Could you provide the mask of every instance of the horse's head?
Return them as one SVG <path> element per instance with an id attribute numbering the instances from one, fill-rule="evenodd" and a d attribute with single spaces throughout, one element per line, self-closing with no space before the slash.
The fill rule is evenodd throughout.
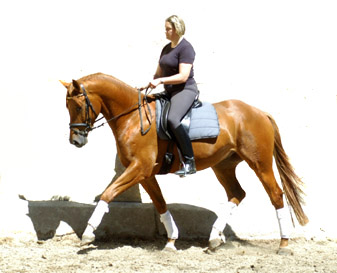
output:
<path id="1" fill-rule="evenodd" d="M 69 112 L 70 118 L 70 135 L 69 139 L 70 143 L 74 145 L 79 148 L 84 146 L 88 141 L 87 139 L 89 131 L 91 131 L 93 127 L 94 122 L 99 112 L 98 109 L 98 104 L 96 107 L 97 111 L 95 109 L 93 101 L 89 99 L 89 95 L 83 85 L 73 79 L 72 83 L 61 82 L 67 89 L 66 105 Z"/>

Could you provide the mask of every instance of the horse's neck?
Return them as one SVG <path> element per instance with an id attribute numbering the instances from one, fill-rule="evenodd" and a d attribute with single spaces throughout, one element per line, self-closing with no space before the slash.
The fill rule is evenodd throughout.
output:
<path id="1" fill-rule="evenodd" d="M 131 110 L 132 107 L 136 107 L 138 100 L 138 95 L 133 88 L 125 84 L 117 82 L 113 80 L 109 80 L 108 83 L 104 83 L 101 88 L 98 88 L 102 102 L 102 107 L 101 111 L 103 115 L 104 115 L 106 119 L 110 119 L 126 112 L 127 111 Z"/>

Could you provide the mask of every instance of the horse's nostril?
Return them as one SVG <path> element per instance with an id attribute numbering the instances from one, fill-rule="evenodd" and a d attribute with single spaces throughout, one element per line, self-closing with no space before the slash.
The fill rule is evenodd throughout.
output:
<path id="1" fill-rule="evenodd" d="M 88 141 L 87 142 L 87 138 L 81 135 L 72 134 L 69 139 L 71 144 L 79 148 L 83 147 Z"/>
<path id="2" fill-rule="evenodd" d="M 73 139 L 71 143 L 77 147 L 81 147 L 82 146 L 78 141 L 74 140 Z"/>

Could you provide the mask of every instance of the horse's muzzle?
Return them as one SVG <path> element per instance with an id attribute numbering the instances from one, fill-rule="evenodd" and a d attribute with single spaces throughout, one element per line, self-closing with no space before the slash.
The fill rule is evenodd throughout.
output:
<path id="1" fill-rule="evenodd" d="M 88 140 L 86 135 L 78 134 L 77 134 L 73 132 L 71 132 L 70 135 L 70 140 L 69 138 L 70 143 L 74 145 L 79 148 L 83 147 L 86 143 L 87 145 Z"/>

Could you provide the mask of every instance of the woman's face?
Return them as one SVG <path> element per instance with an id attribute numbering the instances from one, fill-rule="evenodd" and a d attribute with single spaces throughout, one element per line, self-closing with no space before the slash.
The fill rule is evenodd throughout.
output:
<path id="1" fill-rule="evenodd" d="M 177 36 L 176 31 L 172 24 L 169 22 L 165 22 L 165 26 L 166 38 L 171 41 Z"/>

